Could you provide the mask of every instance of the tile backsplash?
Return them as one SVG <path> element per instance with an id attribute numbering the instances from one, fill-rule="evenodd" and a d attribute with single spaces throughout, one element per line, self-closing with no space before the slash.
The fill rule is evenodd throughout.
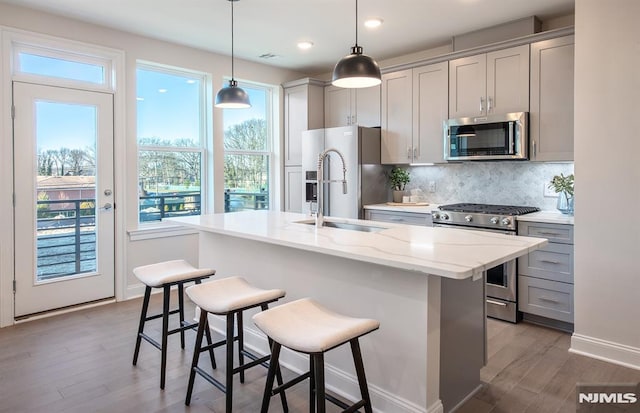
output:
<path id="1" fill-rule="evenodd" d="M 419 166 L 407 167 L 411 175 L 411 181 L 407 186 L 407 190 L 418 188 L 422 190 L 424 196 L 430 203 L 451 203 L 460 202 L 487 203 L 509 205 L 534 206 L 546 210 L 555 210 L 557 198 L 545 196 L 545 188 L 553 176 L 562 173 L 566 175 L 574 172 L 574 163 L 564 163 L 511 162 L 477 162 L 457 163 L 429 166 Z M 435 192 L 429 192 L 430 184 L 435 184 Z"/>

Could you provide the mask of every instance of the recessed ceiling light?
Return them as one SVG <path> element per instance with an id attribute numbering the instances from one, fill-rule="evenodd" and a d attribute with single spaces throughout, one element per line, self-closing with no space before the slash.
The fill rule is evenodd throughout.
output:
<path id="1" fill-rule="evenodd" d="M 365 21 L 364 25 L 369 28 L 376 28 L 380 26 L 383 22 L 384 21 L 380 18 L 370 18 Z"/>
<path id="2" fill-rule="evenodd" d="M 313 47 L 314 43 L 310 41 L 301 41 L 297 43 L 297 47 L 300 49 L 304 50 L 311 49 L 309 48 Z"/>
<path id="3" fill-rule="evenodd" d="M 158 93 L 166 93 L 167 91 L 167 89 L 161 89 L 163 88 L 159 89 L 158 88 Z"/>

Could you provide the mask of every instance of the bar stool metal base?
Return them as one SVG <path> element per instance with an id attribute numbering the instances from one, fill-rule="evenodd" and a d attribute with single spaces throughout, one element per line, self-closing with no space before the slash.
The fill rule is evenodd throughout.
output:
<path id="1" fill-rule="evenodd" d="M 226 413 L 232 413 L 233 387 L 233 374 L 239 374 L 241 384 L 245 381 L 244 370 L 260 365 L 266 368 L 271 369 L 269 362 L 270 355 L 260 357 L 248 351 L 244 347 L 243 321 L 242 312 L 258 306 L 254 305 L 224 314 L 217 314 L 226 316 L 226 338 L 211 344 L 210 340 L 203 348 L 202 343 L 205 333 L 210 334 L 208 319 L 208 312 L 201 308 L 195 346 L 189 379 L 185 404 L 190 405 L 196 373 L 202 377 L 216 388 L 225 393 Z M 226 346 L 226 360 L 225 383 L 223 383 L 198 366 L 200 352 L 210 351 L 222 345 Z M 279 384 L 283 383 L 281 372 L 277 361 L 274 368 L 274 376 Z M 238 344 L 238 367 L 233 368 L 234 344 L 237 340 Z M 283 391 L 280 396 L 284 412 L 288 412 L 288 404 Z M 259 304 L 262 310 L 267 310 L 269 303 L 277 301 L 278 299 Z M 234 336 L 234 317 L 237 324 L 237 335 Z M 245 364 L 244 356 L 252 360 Z M 270 347 L 273 341 L 269 340 Z"/>
<path id="2" fill-rule="evenodd" d="M 137 365 L 138 358 L 142 339 L 149 343 L 161 351 L 161 369 L 160 388 L 164 389 L 165 385 L 167 354 L 167 346 L 168 336 L 178 333 L 180 333 L 181 344 L 181 348 L 185 349 L 185 338 L 184 331 L 191 329 L 195 329 L 199 323 L 190 323 L 185 321 L 184 310 L 184 284 L 192 281 L 199 285 L 202 279 L 206 279 L 210 276 L 208 275 L 164 284 L 159 288 L 163 288 L 163 313 L 147 316 L 152 287 L 146 286 L 141 313 L 133 358 L 133 366 Z M 144 332 L 145 322 L 160 318 L 162 318 L 162 325 L 161 342 L 159 342 Z M 171 287 L 175 285 L 178 287 L 178 308 L 170 311 L 170 301 Z M 170 330 L 168 329 L 169 320 L 169 316 L 175 314 L 179 314 L 180 327 Z M 210 354 L 213 369 L 217 368 L 213 351 L 211 349 Z M 210 332 L 207 332 L 207 338 L 209 344 L 212 341 Z"/>
<path id="3" fill-rule="evenodd" d="M 270 366 L 265 387 L 261 409 L 261 413 L 268 413 L 271 396 L 278 394 L 282 397 L 287 389 L 309 378 L 309 413 L 326 413 L 325 399 L 343 409 L 343 413 L 352 413 L 363 407 L 366 413 L 373 413 L 372 408 L 358 337 L 349 340 L 351 348 L 361 395 L 362 399 L 353 404 L 349 405 L 338 399 L 326 393 L 324 371 L 324 352 L 309 354 L 309 371 L 290 380 L 283 384 L 279 381 L 277 387 L 273 388 L 274 382 L 279 364 L 279 357 L 282 345 L 272 340 Z"/>

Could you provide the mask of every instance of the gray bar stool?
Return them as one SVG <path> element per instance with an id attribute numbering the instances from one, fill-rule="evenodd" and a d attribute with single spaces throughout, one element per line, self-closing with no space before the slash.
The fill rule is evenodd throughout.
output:
<path id="1" fill-rule="evenodd" d="M 200 309 L 200 315 L 185 404 L 190 404 L 196 373 L 220 390 L 225 392 L 226 413 L 232 413 L 233 389 L 233 374 L 240 373 L 240 383 L 244 383 L 244 370 L 259 365 L 270 367 L 267 363 L 269 356 L 259 357 L 249 352 L 244 349 L 243 320 L 243 311 L 259 306 L 263 311 L 268 309 L 268 304 L 276 301 L 285 296 L 285 291 L 278 289 L 265 290 L 254 287 L 241 277 L 233 276 L 193 286 L 186 289 L 186 294 Z M 225 383 L 221 382 L 198 366 L 199 354 L 204 351 L 209 351 L 226 344 L 226 364 Z M 203 334 L 209 331 L 208 317 L 209 313 L 226 317 L 226 337 L 218 342 L 202 347 Z M 238 341 L 238 367 L 234 368 L 233 364 L 234 352 L 234 341 Z M 282 383 L 282 377 L 277 362 L 273 372 L 277 377 L 278 383 Z M 281 398 L 284 410 L 288 411 L 286 397 L 282 393 Z M 234 337 L 234 317 L 237 321 L 237 333 Z M 245 356 L 252 360 L 249 364 L 244 362 Z"/>
<path id="2" fill-rule="evenodd" d="M 325 399 L 341 407 L 346 412 L 354 412 L 363 406 L 366 413 L 373 413 L 358 338 L 379 328 L 378 320 L 348 317 L 331 311 L 309 298 L 304 298 L 256 314 L 253 318 L 254 323 L 273 341 L 270 365 L 262 402 L 261 413 L 268 413 L 270 398 L 277 393 L 283 394 L 286 389 L 308 378 L 310 379 L 310 401 L 309 412 L 325 413 Z M 325 392 L 324 367 L 324 353 L 348 342 L 350 344 L 362 399 L 350 406 Z M 310 371 L 303 374 L 273 389 L 275 375 L 282 346 L 309 355 Z"/>
<path id="3" fill-rule="evenodd" d="M 168 336 L 179 332 L 181 337 L 181 348 L 184 349 L 185 345 L 184 331 L 196 327 L 198 323 L 189 323 L 184 321 L 184 295 L 183 290 L 184 284 L 192 281 L 198 284 L 204 279 L 214 275 L 216 270 L 207 268 L 197 269 L 184 260 L 173 260 L 134 268 L 133 273 L 146 287 L 143 302 L 133 359 L 133 365 L 137 364 L 141 340 L 145 340 L 161 351 L 161 369 L 160 388 L 164 389 L 165 383 L 167 352 L 167 342 Z M 148 307 L 152 288 L 163 288 L 163 309 L 161 314 L 147 316 Z M 144 333 L 145 322 L 162 317 L 162 330 L 160 343 Z M 175 284 L 178 288 L 178 308 L 170 311 L 170 290 Z M 172 330 L 168 330 L 169 315 L 179 313 L 180 326 Z M 215 361 L 211 351 L 212 363 L 215 367 Z M 207 339 L 211 340 L 209 334 Z"/>

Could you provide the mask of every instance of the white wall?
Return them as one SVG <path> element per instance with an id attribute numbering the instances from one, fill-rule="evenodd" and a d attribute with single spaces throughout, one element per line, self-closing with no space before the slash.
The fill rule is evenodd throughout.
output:
<path id="1" fill-rule="evenodd" d="M 640 2 L 636 0 L 576 0 L 575 51 L 575 162 L 576 184 L 575 239 L 575 333 L 572 339 L 572 350 L 640 368 L 640 221 L 635 217 L 640 203 L 640 135 L 637 130 L 636 121 L 640 113 L 640 26 L 637 21 L 640 14 Z"/>
<path id="2" fill-rule="evenodd" d="M 209 86 L 209 98 L 224 85 L 223 77 L 230 74 L 231 65 L 229 57 L 90 24 L 7 4 L 0 4 L 0 26 L 10 29 L 19 29 L 116 49 L 125 52 L 124 78 L 118 79 L 118 91 L 124 93 L 126 102 L 122 111 L 116 110 L 116 116 L 122 114 L 125 118 L 125 136 L 116 136 L 116 140 L 122 142 L 121 150 L 115 154 L 117 169 L 116 180 L 125 184 L 115 188 L 115 195 L 118 209 L 125 208 L 123 219 L 116 223 L 122 235 L 116 242 L 122 264 L 116 269 L 120 287 L 116 295 L 122 298 L 137 294 L 136 281 L 131 275 L 131 270 L 134 266 L 171 258 L 184 257 L 197 264 L 197 235 L 191 235 L 148 240 L 130 241 L 125 231 L 137 229 L 137 196 L 136 99 L 135 71 L 137 59 L 209 73 L 212 81 Z M 3 226 L 0 232 L 0 326 L 13 321 L 10 280 L 13 279 L 10 229 Z M 10 126 L 9 110 L 3 107 L 0 123 L 0 149 L 0 163 L 3 176 L 0 180 L 0 211 L 3 216 L 11 216 L 11 179 L 5 176 L 11 173 L 11 145 Z M 305 74 L 245 61 L 236 61 L 236 78 L 272 85 L 305 77 Z M 222 118 L 220 110 L 209 114 L 212 121 L 209 185 L 223 189 L 223 173 Z M 0 102 L 11 102 L 11 82 L 2 82 L 0 92 Z M 221 189 L 214 200 L 216 212 L 223 210 L 223 197 Z M 0 56 L 0 78 L 8 78 L 8 74 L 1 74 L 2 68 L 8 68 L 7 56 Z M 211 203 L 208 207 L 209 213 L 215 209 Z M 276 125 L 277 129 L 282 130 L 281 125 Z"/>

